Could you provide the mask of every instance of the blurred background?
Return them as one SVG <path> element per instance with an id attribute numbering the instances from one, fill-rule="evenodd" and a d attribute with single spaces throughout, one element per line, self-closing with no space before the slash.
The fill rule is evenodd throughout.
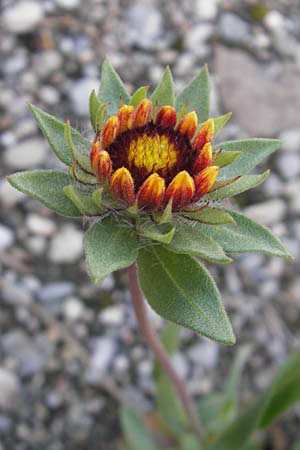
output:
<path id="1" fill-rule="evenodd" d="M 126 276 L 121 273 L 107 278 L 100 285 L 91 285 L 85 272 L 82 251 L 83 223 L 58 217 L 36 202 L 17 192 L 6 183 L 5 175 L 17 170 L 39 168 L 59 168 L 59 163 L 42 137 L 25 105 L 29 101 L 63 120 L 68 120 L 88 137 L 91 132 L 88 117 L 88 96 L 91 90 L 98 87 L 100 67 L 105 56 L 109 57 L 131 92 L 142 84 L 156 85 L 167 63 L 171 66 L 178 91 L 207 62 L 212 75 L 212 116 L 232 111 L 232 119 L 221 134 L 221 140 L 251 137 L 280 137 L 283 147 L 260 168 L 271 167 L 272 173 L 262 186 L 236 199 L 234 205 L 273 230 L 285 243 L 296 259 L 289 261 L 258 255 L 235 257 L 236 262 L 223 268 L 207 265 L 217 279 L 239 343 L 233 348 L 226 348 L 186 331 L 182 331 L 181 348 L 173 361 L 194 396 L 219 388 L 227 373 L 237 348 L 245 343 L 252 344 L 252 352 L 245 369 L 242 388 L 244 402 L 248 401 L 267 386 L 276 369 L 291 351 L 300 348 L 300 280 L 299 276 L 300 224 L 300 0 L 239 1 L 235 0 L 136 1 L 130 0 L 21 0 L 17 1 L 1 0 L 0 44 L 1 54 L 0 75 L 0 290 L 1 303 L 0 326 L 0 450 L 116 450 L 119 432 L 118 403 L 121 396 L 144 411 L 151 409 L 154 387 L 151 376 L 153 359 L 140 338 L 126 286 Z M 300 438 L 300 409 L 292 411 L 269 431 L 266 449 L 285 450 L 290 442 Z M 150 311 L 153 323 L 159 330 L 162 325 L 160 318 Z"/>

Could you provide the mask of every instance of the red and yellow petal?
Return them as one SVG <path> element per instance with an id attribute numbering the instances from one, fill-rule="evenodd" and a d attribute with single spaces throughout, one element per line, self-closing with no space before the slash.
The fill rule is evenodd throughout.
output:
<path id="1" fill-rule="evenodd" d="M 150 210 L 158 209 L 161 205 L 163 201 L 165 190 L 165 180 L 156 173 L 153 173 L 147 178 L 141 186 L 137 194 L 137 199 L 138 207 L 141 208 L 152 209 Z"/>
<path id="2" fill-rule="evenodd" d="M 188 204 L 189 204 L 193 197 L 195 192 L 195 185 L 193 179 L 187 171 L 181 171 L 175 176 L 167 188 L 165 194 L 164 201 L 166 205 L 172 197 L 172 207 L 174 210 L 179 209 Z"/>
<path id="3" fill-rule="evenodd" d="M 214 184 L 218 175 L 219 171 L 219 167 L 217 166 L 211 166 L 204 169 L 200 172 L 194 177 L 195 189 L 195 193 L 193 198 L 193 202 L 194 202 L 198 201 L 201 197 L 208 193 Z"/>
<path id="4" fill-rule="evenodd" d="M 146 98 L 141 101 L 137 107 L 130 115 L 128 121 L 128 128 L 131 129 L 142 127 L 148 123 L 150 121 L 152 112 L 152 101 Z"/>
<path id="5" fill-rule="evenodd" d="M 176 111 L 174 107 L 170 106 L 163 106 L 157 113 L 155 120 L 155 124 L 164 128 L 172 128 L 176 125 L 177 117 Z"/>
<path id="6" fill-rule="evenodd" d="M 127 168 L 121 167 L 115 171 L 111 177 L 110 182 L 110 188 L 113 194 L 116 198 L 121 200 L 125 202 L 127 206 L 132 206 L 135 200 L 134 187 L 134 182 L 131 174 Z"/>
<path id="7" fill-rule="evenodd" d="M 195 111 L 191 111 L 183 117 L 176 127 L 176 129 L 180 134 L 185 135 L 190 139 L 192 139 L 196 131 L 198 124 L 198 119 L 197 115 Z"/>
<path id="8" fill-rule="evenodd" d="M 201 150 L 206 143 L 211 143 L 214 136 L 214 121 L 213 119 L 209 119 L 203 123 L 199 131 L 195 137 L 193 144 L 193 149 L 197 151 Z"/>
<path id="9" fill-rule="evenodd" d="M 134 110 L 134 107 L 131 105 L 123 105 L 119 110 L 117 114 L 118 120 L 119 118 L 119 123 L 118 134 L 122 133 L 128 129 L 128 121 L 130 116 Z"/>
<path id="10" fill-rule="evenodd" d="M 110 178 L 112 171 L 112 163 L 109 155 L 107 151 L 105 150 L 99 150 L 96 154 L 93 160 L 93 163 L 92 168 L 98 180 L 103 182 L 105 180 Z"/>
<path id="11" fill-rule="evenodd" d="M 197 152 L 198 154 L 195 161 L 193 168 L 194 173 L 196 173 L 196 174 L 202 170 L 212 165 L 213 157 L 212 146 L 210 142 L 208 142 Z"/>
<path id="12" fill-rule="evenodd" d="M 106 148 L 113 143 L 118 133 L 119 125 L 119 120 L 117 116 L 111 116 L 106 122 L 103 127 L 101 131 L 100 140 L 101 146 L 104 150 Z"/>

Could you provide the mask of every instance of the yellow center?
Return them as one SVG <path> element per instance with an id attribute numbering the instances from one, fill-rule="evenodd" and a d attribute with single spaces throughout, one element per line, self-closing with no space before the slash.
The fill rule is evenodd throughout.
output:
<path id="1" fill-rule="evenodd" d="M 130 168 L 135 167 L 139 169 L 145 168 L 147 173 L 148 174 L 160 171 L 163 175 L 173 168 L 178 159 L 178 155 L 173 143 L 170 142 L 167 136 L 156 133 L 152 136 L 147 135 L 145 134 L 136 138 L 130 142 L 128 153 L 128 164 Z"/>

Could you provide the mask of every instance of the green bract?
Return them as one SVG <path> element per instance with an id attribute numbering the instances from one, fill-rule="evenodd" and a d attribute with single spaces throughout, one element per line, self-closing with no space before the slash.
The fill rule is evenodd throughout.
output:
<path id="1" fill-rule="evenodd" d="M 199 334 L 229 345 L 235 341 L 231 326 L 221 301 L 219 292 L 210 274 L 197 258 L 219 263 L 228 263 L 232 261 L 230 255 L 245 252 L 258 252 L 288 258 L 290 254 L 280 241 L 267 229 L 236 211 L 225 209 L 221 201 L 258 185 L 266 179 L 268 171 L 258 175 L 247 173 L 280 146 L 279 140 L 255 139 L 221 143 L 215 146 L 214 164 L 221 168 L 217 180 L 210 191 L 197 203 L 172 213 L 172 200 L 163 210 L 151 212 L 138 208 L 136 203 L 127 208 L 110 194 L 93 172 L 90 160 L 92 142 L 81 136 L 68 122 L 64 123 L 33 105 L 28 105 L 40 128 L 58 158 L 67 166 L 65 172 L 42 170 L 16 173 L 8 177 L 8 181 L 16 188 L 33 197 L 57 213 L 70 217 L 90 216 L 93 224 L 86 233 L 84 243 L 88 272 L 93 281 L 99 281 L 115 270 L 123 269 L 137 261 L 140 284 L 150 304 L 162 317 L 191 329 Z M 120 104 L 126 104 L 135 109 L 147 96 L 148 86 L 140 87 L 131 97 L 120 78 L 109 62 L 105 59 L 98 94 L 92 91 L 89 102 L 91 126 L 98 136 L 107 120 L 118 111 Z M 178 118 L 194 110 L 202 124 L 209 118 L 209 78 L 207 66 L 175 98 L 172 76 L 169 68 L 166 69 L 160 82 L 150 97 L 155 108 L 175 105 Z M 216 135 L 229 119 L 231 113 L 213 119 Z"/>

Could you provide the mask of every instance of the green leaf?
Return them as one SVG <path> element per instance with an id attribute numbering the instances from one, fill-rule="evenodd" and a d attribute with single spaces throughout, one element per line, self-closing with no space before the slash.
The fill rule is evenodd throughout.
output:
<path id="1" fill-rule="evenodd" d="M 176 98 L 175 105 L 177 111 L 179 111 L 186 102 L 187 106 L 186 112 L 196 111 L 198 118 L 199 123 L 203 122 L 208 119 L 209 115 L 210 107 L 210 90 L 209 75 L 207 66 L 205 66 L 196 77 L 180 92 Z"/>
<path id="2" fill-rule="evenodd" d="M 107 110 L 110 115 L 116 114 L 119 108 L 120 102 L 121 99 L 125 104 L 130 104 L 130 96 L 124 84 L 115 70 L 112 66 L 108 59 L 105 59 L 102 66 L 101 80 L 100 87 L 98 93 L 98 97 L 101 103 L 109 103 Z"/>
<path id="3" fill-rule="evenodd" d="M 93 127 L 96 132 L 96 122 L 97 112 L 99 108 L 101 105 L 101 103 L 98 98 L 95 92 L 95 90 L 93 90 L 90 95 L 89 100 L 89 110 L 90 120 Z"/>
<path id="4" fill-rule="evenodd" d="M 210 261 L 221 263 L 228 263 L 232 261 L 232 259 L 226 256 L 221 246 L 218 242 L 203 233 L 201 224 L 194 222 L 191 224 L 184 222 L 177 226 L 173 239 L 166 247 L 173 252 L 183 254 L 189 254 L 201 257 Z"/>
<path id="5" fill-rule="evenodd" d="M 239 194 L 257 186 L 266 180 L 271 170 L 267 170 L 261 174 L 257 175 L 245 175 L 241 177 L 232 183 L 228 185 L 216 190 L 210 194 L 207 195 L 208 198 L 214 200 L 219 200 L 227 198 Z"/>
<path id="6" fill-rule="evenodd" d="M 140 414 L 136 414 L 132 409 L 126 406 L 121 406 L 121 421 L 122 429 L 126 440 L 129 447 L 130 445 L 130 450 L 157 450 L 157 446 L 144 422 L 142 419 Z"/>
<path id="7" fill-rule="evenodd" d="M 167 223 L 160 225 L 155 224 L 150 222 L 146 223 L 142 223 L 140 231 L 140 235 L 145 237 L 148 239 L 167 244 L 171 242 L 173 238 L 175 230 L 175 229 L 171 224 Z"/>
<path id="8" fill-rule="evenodd" d="M 156 383 L 156 398 L 158 409 L 162 417 L 170 429 L 177 434 L 183 432 L 187 427 L 187 421 L 186 416 L 176 390 L 174 386 L 170 381 L 169 377 L 163 372 L 162 372 Z"/>
<path id="9" fill-rule="evenodd" d="M 139 251 L 138 261 L 138 270 L 140 285 L 148 301 L 154 310 L 164 318 L 188 328 L 199 334 L 225 344 L 233 344 L 235 340 L 231 326 L 221 301 L 220 295 L 214 281 L 208 271 L 191 257 L 187 255 L 178 255 L 158 245 L 144 248 Z"/>
<path id="10" fill-rule="evenodd" d="M 161 342 L 168 353 L 168 354 L 172 356 L 176 351 L 178 348 L 181 328 L 176 324 L 170 322 L 164 327 L 161 333 L 160 338 Z"/>
<path id="11" fill-rule="evenodd" d="M 59 159 L 64 163 L 69 166 L 71 166 L 73 161 L 72 155 L 70 153 L 67 145 L 64 138 L 64 130 L 65 124 L 61 121 L 43 111 L 37 107 L 27 102 L 27 105 L 43 134 L 46 138 L 51 148 Z M 72 129 L 73 140 L 76 141 L 82 138 L 76 130 Z"/>
<path id="12" fill-rule="evenodd" d="M 137 107 L 140 102 L 145 98 L 146 98 L 148 90 L 149 90 L 149 86 L 142 86 L 135 91 L 131 99 L 131 100 L 130 104 L 135 107 Z"/>
<path id="13" fill-rule="evenodd" d="M 213 119 L 214 121 L 214 137 L 216 137 L 221 130 L 231 117 L 232 113 L 231 112 L 227 112 L 229 113 L 220 116 Z"/>
<path id="14" fill-rule="evenodd" d="M 112 272 L 127 267 L 135 262 L 137 255 L 137 249 L 138 245 L 133 230 L 124 224 L 117 222 L 113 217 L 107 217 L 100 222 L 92 226 L 86 233 L 84 239 L 84 247 L 87 263 L 87 267 L 88 273 L 93 282 L 97 282 L 104 278 Z"/>
<path id="15" fill-rule="evenodd" d="M 267 428 L 273 421 L 287 410 L 294 404 L 300 400 L 300 357 L 299 353 L 296 353 L 291 356 L 281 368 L 277 374 L 277 375 L 265 394 L 267 396 L 269 395 L 268 403 L 264 410 L 259 423 L 260 428 Z"/>
<path id="16" fill-rule="evenodd" d="M 257 252 L 287 258 L 291 258 L 291 256 L 285 247 L 275 235 L 267 228 L 255 222 L 243 214 L 230 209 L 225 209 L 233 218 L 237 225 L 223 225 L 215 226 L 198 224 L 203 233 L 215 240 L 221 245 L 226 253 L 244 253 L 246 252 L 253 253 Z"/>
<path id="17" fill-rule="evenodd" d="M 213 164 L 217 166 L 222 167 L 226 166 L 230 164 L 238 158 L 242 153 L 243 152 L 235 151 L 227 151 L 225 152 L 219 152 L 221 153 L 215 152 L 214 155 L 215 159 Z"/>
<path id="18" fill-rule="evenodd" d="M 214 150 L 222 149 L 223 152 L 230 151 L 237 151 L 244 152 L 234 162 L 220 171 L 218 179 L 225 179 L 230 177 L 243 175 L 251 170 L 273 152 L 280 147 L 280 140 L 262 139 L 250 139 L 248 140 L 242 140 L 230 141 L 218 144 L 214 146 Z"/>
<path id="19" fill-rule="evenodd" d="M 227 224 L 232 223 L 230 224 L 235 224 L 234 220 L 230 214 L 222 209 L 213 208 L 208 206 L 196 211 L 188 211 L 183 213 L 186 218 L 203 223 L 214 225 Z"/>
<path id="20" fill-rule="evenodd" d="M 7 179 L 11 185 L 20 191 L 34 198 L 39 201 L 50 209 L 61 215 L 69 217 L 80 217 L 82 214 L 70 200 L 65 195 L 63 191 L 64 187 L 70 183 L 68 175 L 62 172 L 42 170 L 19 172 L 7 177 Z"/>
<path id="21" fill-rule="evenodd" d="M 72 184 L 65 186 L 63 190 L 65 194 L 74 204 L 82 213 L 87 215 L 92 216 L 98 215 L 104 212 L 106 210 L 101 210 L 94 202 L 91 194 L 82 191 L 78 189 Z"/>
<path id="22" fill-rule="evenodd" d="M 70 171 L 71 176 L 76 180 L 82 183 L 83 184 L 95 185 L 99 184 L 99 182 L 94 175 L 91 174 L 82 169 L 81 169 L 79 165 L 75 163 L 71 168 Z"/>
<path id="23" fill-rule="evenodd" d="M 68 120 L 65 125 L 64 133 L 65 141 L 71 154 L 73 157 L 83 169 L 93 175 L 93 173 L 90 162 L 90 158 L 91 144 L 90 142 L 82 138 L 77 140 L 76 142 L 73 140 L 72 129 Z"/>
<path id="24" fill-rule="evenodd" d="M 95 120 L 95 127 L 96 131 L 97 131 L 101 130 L 107 118 L 107 109 L 108 103 L 102 103 L 98 108 L 96 113 Z"/>
<path id="25" fill-rule="evenodd" d="M 158 85 L 155 90 L 150 97 L 152 101 L 155 110 L 156 110 L 165 105 L 169 105 L 174 106 L 174 91 L 173 80 L 171 72 L 168 66 L 167 67 Z"/>
<path id="26" fill-rule="evenodd" d="M 268 425 L 280 414 L 281 414 L 289 407 L 298 400 L 299 396 L 300 362 L 300 356 L 298 353 L 290 356 L 283 366 L 279 370 L 277 375 L 272 383 L 260 398 L 249 407 L 234 421 L 222 432 L 212 444 L 208 446 L 208 450 L 239 450 L 245 446 L 249 440 L 251 436 L 259 426 L 264 427 Z"/>

